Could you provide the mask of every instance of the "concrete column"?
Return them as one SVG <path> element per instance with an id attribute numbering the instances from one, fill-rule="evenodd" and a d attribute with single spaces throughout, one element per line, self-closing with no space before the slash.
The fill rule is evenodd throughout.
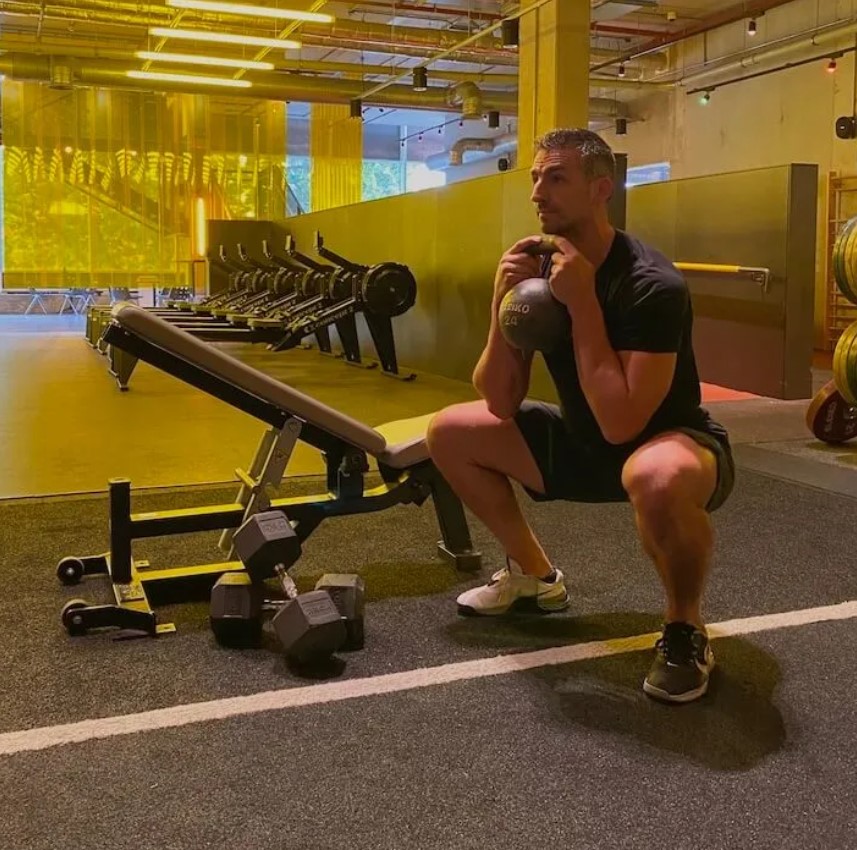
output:
<path id="1" fill-rule="evenodd" d="M 536 10 L 520 17 L 519 58 L 518 167 L 529 168 L 534 140 L 543 133 L 558 127 L 588 127 L 590 22 L 590 0 L 553 0 Z"/>

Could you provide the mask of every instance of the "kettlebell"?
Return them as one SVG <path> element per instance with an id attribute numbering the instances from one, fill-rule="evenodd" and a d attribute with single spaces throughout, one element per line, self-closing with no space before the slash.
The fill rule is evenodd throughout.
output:
<path id="1" fill-rule="evenodd" d="M 570 321 L 566 307 L 553 296 L 547 280 L 540 278 L 530 278 L 516 285 L 502 299 L 499 311 L 500 328 L 504 338 L 513 347 L 529 352 L 533 351 L 550 352 L 570 336 Z M 529 247 L 526 252 L 535 255 L 554 253 L 555 247 L 551 239 L 545 239 L 540 243 Z"/>

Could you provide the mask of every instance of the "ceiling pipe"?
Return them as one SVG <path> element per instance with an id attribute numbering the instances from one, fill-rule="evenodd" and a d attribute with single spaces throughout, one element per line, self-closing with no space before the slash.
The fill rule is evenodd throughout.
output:
<path id="1" fill-rule="evenodd" d="M 101 10 L 139 18 L 146 12 L 157 17 L 159 21 L 172 20 L 177 10 L 167 6 L 150 4 L 126 3 L 119 0 L 53 0 L 52 6 L 86 10 Z M 390 15 L 403 11 L 420 11 L 485 22 L 502 21 L 503 15 L 432 5 L 418 6 L 398 3 L 394 6 L 375 2 L 362 2 L 360 6 L 376 6 L 384 8 Z M 302 32 L 312 34 L 318 31 L 324 32 L 331 27 L 359 28 L 365 32 L 389 30 L 391 25 L 372 22 L 355 21 L 347 18 L 336 18 L 332 25 L 302 24 Z M 600 32 L 642 36 L 650 35 L 657 37 L 668 31 L 594 21 L 590 24 L 594 34 Z M 403 31 L 408 40 L 429 33 L 447 33 L 452 41 L 457 40 L 463 32 L 449 29 L 395 26 L 396 32 Z M 196 13 L 192 10 L 183 10 L 182 20 L 200 20 L 211 21 L 212 15 Z M 44 4 L 36 0 L 16 0 L 15 5 L 34 7 L 40 11 Z M 230 21 L 230 16 L 214 15 L 217 20 Z"/>
<path id="2" fill-rule="evenodd" d="M 676 82 L 661 80 L 639 80 L 609 76 L 600 76 L 590 75 L 589 80 L 590 88 L 607 89 L 629 89 L 650 91 L 674 89 L 679 86 Z"/>
<path id="3" fill-rule="evenodd" d="M 62 37 L 44 37 L 37 42 L 29 35 L 11 34 L 7 28 L 0 35 L 0 50 L 33 55 L 59 55 L 90 59 L 106 59 L 134 63 L 138 61 L 135 53 L 141 46 L 140 42 L 130 43 L 123 41 L 96 39 L 76 39 L 73 45 Z M 275 72 L 312 75 L 317 74 L 341 74 L 353 78 L 391 75 L 402 71 L 405 66 L 399 65 L 369 64 L 304 60 L 277 60 L 276 56 L 268 56 L 275 66 Z M 433 66 L 430 73 L 431 81 L 444 81 L 454 83 L 472 81 L 483 87 L 515 87 L 518 82 L 517 73 L 494 73 L 482 71 L 454 71 Z M 590 88 L 651 90 L 676 88 L 677 83 L 659 80 L 655 81 L 611 76 L 591 76 Z"/>
<path id="4" fill-rule="evenodd" d="M 427 58 L 437 51 L 452 50 L 452 56 L 461 61 L 501 65 L 516 65 L 518 60 L 514 53 L 502 48 L 502 39 L 487 35 L 477 41 L 475 46 L 459 51 L 453 49 L 461 39 L 461 32 L 427 27 L 402 27 L 338 19 L 331 25 L 301 25 L 298 37 L 305 45 L 333 47 L 340 49 L 368 50 Z M 26 0 L 0 0 L 0 12 L 53 19 L 83 21 L 105 24 L 124 24 L 138 28 L 167 25 L 176 13 L 171 7 L 123 3 L 116 0 L 54 0 L 45 3 Z M 234 20 L 226 16 L 206 16 L 184 10 L 182 21 L 190 24 L 197 23 L 203 28 L 234 26 Z M 666 56 L 646 56 L 627 64 L 661 72 L 666 68 Z M 617 55 L 612 50 L 592 49 L 590 56 L 613 59 Z M 270 29 L 257 26 L 247 32 L 260 31 L 270 35 Z"/>
<path id="5" fill-rule="evenodd" d="M 111 47 L 103 48 L 104 40 L 77 41 L 75 45 L 70 45 L 63 39 L 52 40 L 46 39 L 35 42 L 29 37 L 10 35 L 7 30 L 0 37 L 0 51 L 39 56 L 65 56 L 80 59 L 101 59 L 127 63 L 128 68 L 135 67 L 138 60 L 135 53 L 140 44 L 124 44 L 117 46 L 116 42 L 107 42 Z M 401 66 L 355 64 L 351 63 L 301 60 L 274 60 L 274 73 L 307 76 L 340 74 L 352 79 L 387 76 L 401 70 Z M 431 69 L 431 80 L 458 83 L 471 81 L 483 88 L 510 88 L 517 85 L 518 77 L 516 73 L 511 74 Z M 592 76 L 590 80 L 590 89 L 630 89 L 647 91 L 673 89 L 677 87 L 678 83 L 663 81 L 648 81 L 625 78 Z"/>
<path id="6" fill-rule="evenodd" d="M 299 60 L 293 61 L 274 62 L 277 70 L 299 73 L 340 73 L 356 77 L 363 76 L 386 76 L 401 70 L 399 66 L 383 65 L 371 65 L 355 63 Z M 517 73 L 500 73 L 455 71 L 443 69 L 433 69 L 431 73 L 432 79 L 454 82 L 474 81 L 480 85 L 497 86 L 516 86 L 518 82 Z"/>
<path id="7" fill-rule="evenodd" d="M 4 0 L 0 5 L 0 13 L 30 17 L 40 16 L 46 19 L 86 21 L 97 23 L 125 24 L 137 27 L 142 27 L 168 24 L 170 16 L 158 13 L 151 7 L 145 7 L 146 12 L 139 10 L 135 12 L 128 9 L 127 4 L 115 4 L 113 8 L 92 7 L 85 3 L 75 4 L 65 4 L 60 0 L 52 3 L 30 2 L 21 2 L 21 0 Z M 174 11 L 166 7 L 159 7 L 163 11 Z"/>
<path id="8" fill-rule="evenodd" d="M 66 39 L 42 39 L 36 43 L 31 37 L 10 35 L 6 30 L 0 37 L 0 50 L 37 55 L 64 55 L 79 58 L 98 58 L 127 61 L 133 63 L 139 61 L 134 52 L 140 48 L 140 43 L 117 46 L 116 41 L 107 41 L 108 48 L 103 47 L 105 39 L 77 41 L 71 46 Z M 398 66 L 302 60 L 277 60 L 275 56 L 270 56 L 276 71 L 300 74 L 345 74 L 355 78 L 377 76 L 387 76 L 400 70 Z M 486 86 L 515 86 L 518 80 L 517 73 L 498 74 L 475 71 L 455 71 L 443 69 L 433 69 L 431 79 L 452 82 L 473 81 Z"/>
<path id="9" fill-rule="evenodd" d="M 0 73 L 12 80 L 50 82 L 53 68 L 67 66 L 71 72 L 71 86 L 96 86 L 129 90 L 181 92 L 258 99 L 343 103 L 362 98 L 361 82 L 303 77 L 284 77 L 274 74 L 259 74 L 252 77 L 253 87 L 249 89 L 217 90 L 209 86 L 160 82 L 155 86 L 145 81 L 131 79 L 125 76 L 126 65 L 104 61 L 94 65 L 67 57 L 63 62 L 60 57 L 40 56 L 15 53 L 0 55 Z M 364 105 L 447 111 L 449 94 L 447 89 L 438 87 L 417 93 L 408 85 L 391 86 L 363 101 Z M 479 93 L 482 111 L 497 110 L 508 117 L 517 114 L 517 92 L 480 91 L 474 86 Z M 625 116 L 625 105 L 612 99 L 592 97 L 589 101 L 589 114 L 597 119 Z M 475 93 L 469 88 L 457 87 L 459 99 Z"/>
<path id="10" fill-rule="evenodd" d="M 432 3 L 416 5 L 410 3 L 390 2 L 378 2 L 378 0 L 357 0 L 353 5 L 361 8 L 366 7 L 382 9 L 389 14 L 398 14 L 411 11 L 421 13 L 421 16 L 427 16 L 431 14 L 442 15 L 458 18 L 466 18 L 479 21 L 499 21 L 502 16 L 498 14 L 476 10 L 471 10 L 458 7 L 448 7 Z"/>
<path id="11" fill-rule="evenodd" d="M 758 49 L 736 60 L 711 67 L 712 62 L 705 66 L 701 66 L 701 70 L 681 74 L 682 83 L 693 82 L 719 74 L 750 68 L 800 49 L 818 47 L 826 43 L 833 42 L 857 32 L 857 20 L 853 19 L 847 23 L 808 31 L 790 36 L 773 45 L 759 45 Z"/>
<path id="12" fill-rule="evenodd" d="M 654 37 L 644 44 L 616 56 L 611 59 L 590 65 L 590 70 L 595 71 L 620 63 L 627 63 L 645 57 L 654 52 L 662 51 L 664 48 L 716 29 L 742 20 L 761 16 L 766 12 L 796 0 L 745 0 L 745 2 L 735 4 L 704 18 L 700 21 L 682 29 Z"/>
<path id="13" fill-rule="evenodd" d="M 419 13 L 419 17 L 430 20 L 432 15 L 445 16 L 456 19 L 466 19 L 476 21 L 489 22 L 502 20 L 503 15 L 484 11 L 458 7 L 450 7 L 432 3 L 417 5 L 390 0 L 386 3 L 381 0 L 360 0 L 352 5 L 358 8 L 379 9 L 378 14 L 386 13 L 410 17 L 407 12 Z M 601 32 L 641 37 L 659 35 L 667 30 L 635 26 L 623 26 L 594 20 L 590 26 L 595 36 Z"/>
<path id="14" fill-rule="evenodd" d="M 459 139 L 451 145 L 448 151 L 428 157 L 426 161 L 427 168 L 436 169 L 442 169 L 448 167 L 457 167 L 463 165 L 465 160 L 465 154 L 471 152 L 500 155 L 515 150 L 517 146 L 517 137 L 513 135 L 503 135 L 493 138 L 472 138 L 464 137 Z"/>
<path id="15" fill-rule="evenodd" d="M 323 79 L 296 75 L 254 74 L 250 78 L 254 86 L 248 89 L 221 89 L 189 83 L 153 82 L 128 78 L 125 74 L 127 64 L 103 61 L 93 64 L 66 57 L 37 56 L 17 53 L 0 55 L 0 73 L 14 80 L 48 82 L 52 80 L 52 68 L 69 66 L 71 73 L 70 84 L 149 91 L 168 91 L 285 101 L 304 101 L 334 103 L 345 103 L 362 98 L 364 87 L 360 81 Z M 391 86 L 363 101 L 364 105 L 447 111 L 447 89 L 436 87 L 424 92 L 416 92 L 409 85 Z M 517 92 L 481 91 L 481 106 L 486 110 L 496 110 L 505 115 L 514 115 L 517 111 Z"/>
<path id="16" fill-rule="evenodd" d="M 613 35 L 619 35 L 635 37 L 646 37 L 644 36 L 659 37 L 671 31 L 665 28 L 661 29 L 631 26 L 633 25 L 624 26 L 613 24 L 606 24 L 595 20 L 591 24 L 592 35 L 595 37 L 602 35 L 609 37 Z"/>
<path id="17" fill-rule="evenodd" d="M 447 102 L 449 106 L 460 108 L 463 119 L 481 117 L 483 110 L 483 100 L 482 93 L 477 85 L 471 81 L 452 86 L 447 92 Z"/>
<path id="18" fill-rule="evenodd" d="M 31 15 L 42 14 L 46 17 L 72 18 L 107 23 L 127 23 L 138 26 L 169 25 L 176 15 L 176 10 L 164 5 L 124 3 L 119 0 L 52 0 L 44 3 L 33 0 L 4 0 L 0 5 L 0 11 Z M 450 48 L 461 40 L 461 33 L 453 30 L 427 27 L 406 27 L 336 18 L 331 24 L 301 24 L 299 38 L 303 41 L 315 36 L 332 37 L 339 39 L 430 47 L 440 49 Z M 182 24 L 204 24 L 207 28 L 237 25 L 234 16 L 203 13 L 192 10 L 182 10 Z M 501 39 L 487 35 L 478 42 L 479 48 L 499 52 L 503 49 Z M 264 26 L 260 19 L 248 16 L 241 24 L 249 29 L 250 24 L 270 34 L 270 25 Z"/>
<path id="19" fill-rule="evenodd" d="M 437 53 L 436 48 L 400 41 L 393 37 L 386 41 L 368 40 L 353 38 L 344 39 L 332 36 L 322 36 L 301 34 L 299 38 L 306 47 L 324 47 L 336 50 L 383 53 L 392 55 L 414 57 L 422 59 L 431 58 Z M 462 63 L 513 67 L 518 65 L 517 56 L 504 49 L 502 53 L 477 49 L 463 49 L 456 51 L 444 60 Z"/>

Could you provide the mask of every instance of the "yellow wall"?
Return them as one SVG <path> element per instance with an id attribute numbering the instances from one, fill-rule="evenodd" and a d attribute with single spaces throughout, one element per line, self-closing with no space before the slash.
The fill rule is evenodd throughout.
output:
<path id="1" fill-rule="evenodd" d="M 701 345 L 697 353 L 701 377 L 738 389 L 781 397 L 806 397 L 810 360 L 809 326 L 787 329 L 786 314 L 805 313 L 812 295 L 813 218 L 793 209 L 795 198 L 812 197 L 813 168 L 798 193 L 788 167 L 641 187 L 628 195 L 628 221 L 641 235 L 676 260 L 767 266 L 773 270 L 773 284 L 763 292 L 758 284 L 720 278 L 691 282 L 709 300 L 699 306 Z M 407 264 L 417 277 L 418 297 L 414 309 L 393 321 L 401 364 L 416 369 L 468 381 L 486 339 L 494 274 L 501 254 L 519 238 L 540 232 L 530 200 L 531 184 L 527 170 L 517 170 L 446 187 L 294 217 L 276 224 L 295 238 L 298 250 L 312 255 L 316 230 L 323 236 L 327 247 L 354 262 L 370 265 L 391 261 Z M 538 397 L 553 398 L 553 388 L 538 357 L 532 391 Z M 762 369 L 748 369 L 742 359 L 750 349 Z M 227 223 L 219 232 L 224 242 L 236 241 Z M 759 223 L 758 239 L 741 219 Z M 796 365 L 787 369 L 783 362 L 793 355 Z M 662 193 L 672 191 L 669 202 Z M 797 369 L 800 381 L 791 379 Z"/>
<path id="2" fill-rule="evenodd" d="M 682 178 L 793 163 L 811 163 L 819 165 L 815 317 L 815 343 L 822 347 L 825 290 L 826 188 L 830 171 L 857 175 L 857 140 L 842 141 L 834 135 L 835 118 L 853 113 L 854 58 L 852 53 L 837 60 L 838 66 L 834 74 L 827 73 L 825 60 L 713 90 L 709 104 L 700 104 L 700 95 L 687 95 L 688 88 L 715 84 L 717 77 L 688 81 L 687 86 L 642 98 L 630 106 L 634 119 L 629 123 L 627 136 L 618 137 L 608 129 L 602 135 L 618 151 L 628 152 L 630 167 L 664 161 L 671 162 L 671 177 Z M 816 4 L 803 3 L 770 12 L 759 20 L 759 37 L 775 37 L 816 25 Z M 747 42 L 745 22 L 709 36 L 707 47 L 709 59 L 743 48 Z M 766 65 L 728 72 L 721 79 L 738 77 L 805 56 L 807 52 L 777 57 Z M 692 66 L 705 56 L 699 40 L 689 43 L 677 63 Z M 836 2 L 820 4 L 828 20 L 837 17 Z M 839 8 L 842 17 L 853 10 Z"/>

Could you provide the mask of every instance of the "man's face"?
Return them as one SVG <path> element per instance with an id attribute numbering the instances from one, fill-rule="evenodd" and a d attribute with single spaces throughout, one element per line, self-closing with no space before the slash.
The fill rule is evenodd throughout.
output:
<path id="1" fill-rule="evenodd" d="M 531 199 L 536 207 L 542 231 L 547 234 L 562 235 L 574 235 L 593 219 L 599 203 L 603 203 L 607 189 L 604 185 L 606 178 L 588 179 L 584 172 L 578 151 L 570 150 L 541 150 L 536 154 L 531 172 L 533 187 Z"/>

